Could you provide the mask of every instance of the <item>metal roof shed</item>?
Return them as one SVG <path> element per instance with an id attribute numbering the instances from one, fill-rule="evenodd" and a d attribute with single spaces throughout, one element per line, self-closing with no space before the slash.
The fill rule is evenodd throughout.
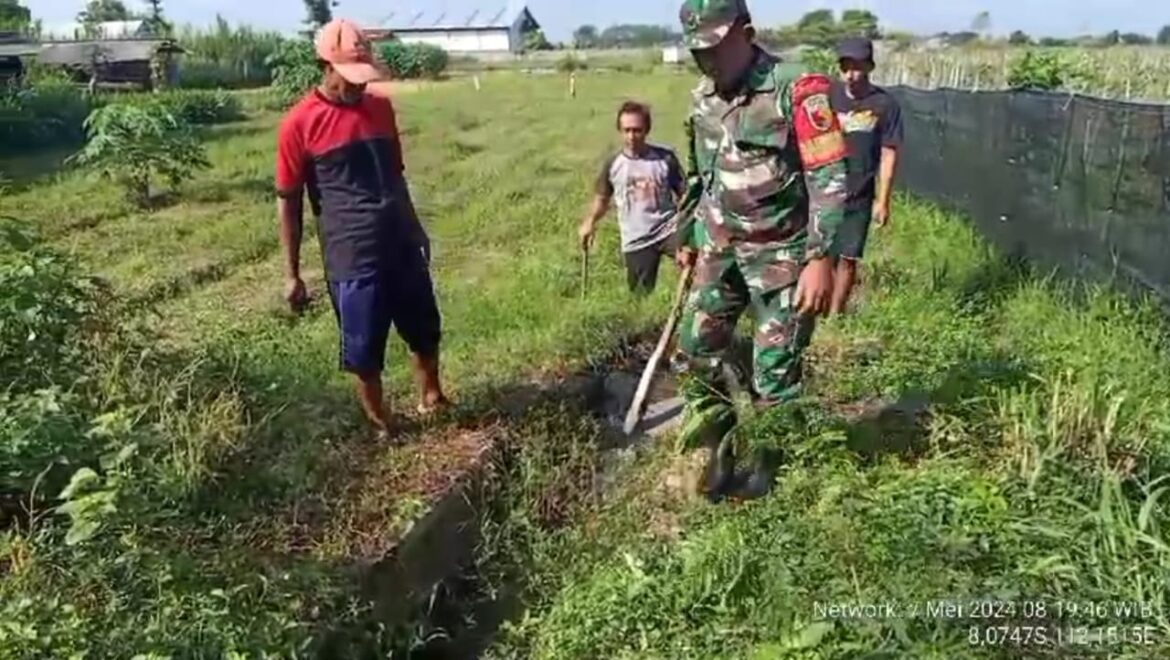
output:
<path id="1" fill-rule="evenodd" d="M 390 32 L 393 37 L 405 43 L 427 43 L 438 46 L 451 53 L 517 53 L 524 50 L 525 40 L 528 34 L 542 28 L 525 5 L 508 4 L 508 6 L 457 14 L 450 12 L 433 9 L 399 10 L 387 16 L 379 27 Z"/>
<path id="2" fill-rule="evenodd" d="M 94 77 L 101 83 L 130 84 L 150 89 L 153 80 L 152 63 L 156 56 L 161 56 L 169 83 L 173 84 L 177 77 L 177 63 L 174 56 L 186 52 L 175 43 L 165 40 L 104 40 L 97 41 L 63 42 L 45 45 L 38 57 L 38 62 L 45 65 L 60 67 L 73 71 L 77 79 L 81 73 L 86 79 Z"/>

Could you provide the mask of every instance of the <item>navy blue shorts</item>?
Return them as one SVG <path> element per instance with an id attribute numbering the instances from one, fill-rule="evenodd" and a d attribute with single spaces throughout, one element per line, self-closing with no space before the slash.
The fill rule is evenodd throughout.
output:
<path id="1" fill-rule="evenodd" d="M 329 292 L 340 333 L 340 369 L 355 373 L 380 373 L 385 367 L 385 351 L 390 329 L 394 327 L 413 353 L 428 357 L 437 353 L 441 337 L 441 319 L 428 264 L 422 254 L 412 252 L 411 256 L 399 259 L 379 273 L 347 280 L 329 282 Z"/>

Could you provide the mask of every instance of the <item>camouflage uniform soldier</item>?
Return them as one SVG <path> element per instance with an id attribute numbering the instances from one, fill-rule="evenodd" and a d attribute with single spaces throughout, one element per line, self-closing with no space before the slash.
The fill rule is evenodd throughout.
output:
<path id="1" fill-rule="evenodd" d="M 690 195 L 700 197 L 692 219 L 679 230 L 684 242 L 678 257 L 681 263 L 694 263 L 694 282 L 680 332 L 679 346 L 689 375 L 685 389 L 689 411 L 679 440 L 687 448 L 706 447 L 710 452 L 704 490 L 712 500 L 728 494 L 741 498 L 761 497 L 772 487 L 778 452 L 756 450 L 754 470 L 737 480 L 729 436 L 737 421 L 723 377 L 723 355 L 731 344 L 739 317 L 751 306 L 755 320 L 752 390 L 757 410 L 790 411 L 801 390 L 801 353 L 809 341 L 814 317 L 828 312 L 832 286 L 832 262 L 827 253 L 843 216 L 846 191 L 845 138 L 829 105 L 830 79 L 787 64 L 756 46 L 745 0 L 684 0 L 680 13 L 685 39 L 705 77 L 693 94 L 693 107 L 687 121 Z"/>

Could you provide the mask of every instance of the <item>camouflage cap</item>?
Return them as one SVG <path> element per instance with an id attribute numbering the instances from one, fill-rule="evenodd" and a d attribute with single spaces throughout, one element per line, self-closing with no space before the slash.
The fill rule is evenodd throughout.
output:
<path id="1" fill-rule="evenodd" d="M 703 49 L 718 46 L 738 18 L 751 18 L 745 0 L 684 0 L 679 15 L 686 46 L 691 49 Z"/>

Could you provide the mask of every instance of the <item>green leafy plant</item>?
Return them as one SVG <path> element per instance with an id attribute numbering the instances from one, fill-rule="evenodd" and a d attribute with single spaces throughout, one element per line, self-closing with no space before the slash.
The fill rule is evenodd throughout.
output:
<path id="1" fill-rule="evenodd" d="M 82 125 L 91 108 L 89 100 L 81 94 L 79 90 L 66 79 L 58 75 L 30 74 L 23 85 L 0 85 L 0 151 L 15 151 L 47 146 L 80 142 L 85 137 Z"/>
<path id="2" fill-rule="evenodd" d="M 116 182 L 123 188 L 128 199 L 139 207 L 147 207 L 151 198 L 151 182 L 153 177 L 162 177 L 175 187 L 191 177 L 196 170 L 211 168 L 204 148 L 187 122 L 182 121 L 160 104 L 142 105 L 115 103 L 95 110 L 84 124 L 91 138 L 82 151 L 70 158 L 70 162 L 95 170 L 103 177 Z"/>
<path id="3" fill-rule="evenodd" d="M 312 43 L 306 40 L 288 40 L 279 44 L 272 53 L 265 59 L 265 63 L 272 71 L 273 88 L 281 102 L 286 105 L 294 102 L 321 80 L 321 70 L 318 66 Z"/>
<path id="4" fill-rule="evenodd" d="M 828 75 L 832 75 L 837 66 L 837 59 L 833 52 L 826 48 L 810 48 L 801 54 L 800 59 L 811 71 Z"/>
<path id="5" fill-rule="evenodd" d="M 161 104 L 165 109 L 181 120 L 197 125 L 207 125 L 231 122 L 241 119 L 244 113 L 241 102 L 237 96 L 224 90 L 174 90 L 152 96 L 154 102 Z"/>
<path id="6" fill-rule="evenodd" d="M 1012 62 L 1009 72 L 1007 82 L 1011 88 L 1020 89 L 1056 90 L 1065 86 L 1070 70 L 1068 63 L 1057 53 L 1050 51 L 1038 51 L 1028 50 L 1021 57 Z"/>
<path id="7" fill-rule="evenodd" d="M 449 54 L 440 47 L 428 44 L 405 44 L 398 42 L 391 42 L 383 45 L 380 50 L 381 59 L 397 79 L 437 78 L 445 71 L 449 63 Z"/>

